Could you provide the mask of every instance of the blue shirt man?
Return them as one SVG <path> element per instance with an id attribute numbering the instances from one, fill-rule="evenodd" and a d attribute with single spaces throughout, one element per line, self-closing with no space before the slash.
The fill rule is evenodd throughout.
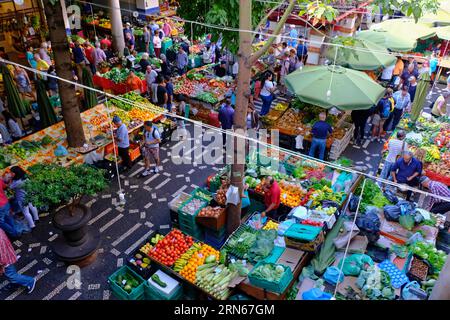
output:
<path id="1" fill-rule="evenodd" d="M 115 135 L 114 135 L 117 142 L 118 151 L 118 155 L 119 155 L 123 163 L 123 165 L 126 169 L 130 169 L 132 166 L 132 162 L 129 153 L 129 149 L 130 145 L 129 141 L 128 130 L 126 126 L 116 114 L 113 118 L 113 123 L 117 129 Z"/>
<path id="2" fill-rule="evenodd" d="M 326 139 L 328 135 L 332 133 L 332 127 L 325 121 L 317 121 L 313 126 L 313 127 L 311 131 L 314 138 L 319 139 Z"/>
<path id="3" fill-rule="evenodd" d="M 187 54 L 181 46 L 180 47 L 178 53 L 176 57 L 176 65 L 181 74 L 183 73 L 185 68 L 188 64 L 188 58 Z"/>
<path id="4" fill-rule="evenodd" d="M 306 57 L 308 53 L 308 49 L 306 43 L 305 44 L 302 38 L 301 38 L 296 50 L 297 50 L 297 54 L 298 58 L 300 58 L 303 62 L 304 57 Z"/>
<path id="5" fill-rule="evenodd" d="M 402 90 L 400 90 L 394 93 L 393 97 L 395 102 L 395 109 L 404 110 L 408 107 L 411 102 L 411 98 L 407 87 L 403 87 Z"/>
<path id="6" fill-rule="evenodd" d="M 85 61 L 85 57 L 83 52 L 79 44 L 76 44 L 74 49 L 73 50 L 74 62 L 77 64 L 79 64 Z"/>
<path id="7" fill-rule="evenodd" d="M 289 34 L 290 40 L 289 38 L 288 45 L 288 46 L 293 47 L 295 48 L 297 45 L 297 40 L 296 40 L 298 36 L 298 32 L 296 28 L 295 29 L 295 25 L 291 25 L 291 30 Z"/>
<path id="8" fill-rule="evenodd" d="M 422 163 L 418 160 L 416 158 L 412 157 L 412 153 L 408 151 L 409 152 L 404 152 L 403 157 L 396 161 L 396 162 L 392 168 L 392 172 L 391 172 L 394 182 L 412 184 L 417 177 L 421 175 L 422 171 Z"/>
<path id="9" fill-rule="evenodd" d="M 234 114 L 235 110 L 232 108 L 230 99 L 227 99 L 226 103 L 220 108 L 219 113 L 219 120 L 223 129 L 225 130 L 230 129 L 232 128 L 234 119 Z"/>

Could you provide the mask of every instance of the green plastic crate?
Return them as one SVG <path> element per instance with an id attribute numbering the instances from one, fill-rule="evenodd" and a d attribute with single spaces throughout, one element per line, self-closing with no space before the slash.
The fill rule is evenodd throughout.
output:
<path id="1" fill-rule="evenodd" d="M 119 299 L 124 300 L 144 300 L 144 286 L 145 280 L 130 268 L 126 265 L 125 265 L 112 274 L 108 279 L 112 293 Z M 130 293 L 128 293 L 124 290 L 118 285 L 116 284 L 115 279 L 120 275 L 125 275 L 123 274 L 128 273 L 135 277 L 140 284 Z"/>
<path id="2" fill-rule="evenodd" d="M 192 196 L 184 202 L 183 203 L 180 207 L 178 212 L 179 214 L 179 220 L 182 221 L 182 220 L 186 221 L 190 221 L 192 224 L 193 226 L 195 223 L 195 219 L 198 214 L 200 211 L 202 209 L 208 205 L 209 203 L 204 199 L 199 197 L 193 196 Z M 194 199 L 199 199 L 205 202 L 204 203 L 193 215 L 187 213 L 183 211 L 185 206 L 191 201 Z"/>
<path id="3" fill-rule="evenodd" d="M 204 188 L 198 187 L 191 193 L 192 196 L 202 198 L 208 201 L 208 202 L 212 200 L 213 198 L 212 193 Z M 200 192 L 201 192 L 209 196 L 210 198 L 208 199 L 203 196 L 198 194 Z"/>
<path id="4" fill-rule="evenodd" d="M 145 299 L 148 300 L 179 300 L 182 298 L 183 292 L 183 288 L 181 284 L 180 285 L 178 289 L 170 296 L 166 296 L 157 291 L 156 289 L 148 284 L 147 280 L 144 284 Z"/>
<path id="5" fill-rule="evenodd" d="M 281 247 L 275 246 L 269 256 L 262 260 L 263 261 L 267 263 L 276 263 L 285 250 L 285 247 Z"/>
<path id="6" fill-rule="evenodd" d="M 279 282 L 273 282 L 258 278 L 253 275 L 254 270 L 261 265 L 270 264 L 277 265 L 273 263 L 268 263 L 260 260 L 248 275 L 249 282 L 253 285 L 275 293 L 281 294 L 286 290 L 290 283 L 293 279 L 293 275 L 291 270 L 289 267 L 279 264 L 284 267 L 285 271 Z"/>

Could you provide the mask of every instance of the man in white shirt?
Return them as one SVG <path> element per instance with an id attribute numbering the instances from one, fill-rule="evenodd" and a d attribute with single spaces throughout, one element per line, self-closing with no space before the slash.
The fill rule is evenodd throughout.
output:
<path id="1" fill-rule="evenodd" d="M 232 69 L 232 74 L 234 79 L 236 79 L 237 75 L 238 75 L 239 67 L 238 61 L 237 61 L 233 64 Z"/>
<path id="2" fill-rule="evenodd" d="M 150 64 L 147 68 L 145 76 L 146 81 L 147 85 L 147 92 L 149 96 L 150 98 L 151 96 L 152 86 L 155 82 L 158 75 L 158 74 L 153 68 Z"/>
<path id="3" fill-rule="evenodd" d="M 405 131 L 401 130 L 397 132 L 397 138 L 389 140 L 388 149 L 388 153 L 386 157 L 380 177 L 386 180 L 390 175 L 391 170 L 397 159 L 397 157 L 401 155 L 404 151 L 408 151 L 408 145 L 405 140 L 406 136 Z"/>
<path id="4" fill-rule="evenodd" d="M 395 66 L 395 64 L 392 65 L 385 68 L 384 69 L 380 78 L 381 81 L 390 82 L 392 79 L 393 73 Z"/>

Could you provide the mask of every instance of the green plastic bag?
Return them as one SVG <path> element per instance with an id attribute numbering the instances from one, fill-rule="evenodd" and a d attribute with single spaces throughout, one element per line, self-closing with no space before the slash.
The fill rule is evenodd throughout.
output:
<path id="1" fill-rule="evenodd" d="M 363 269 L 365 264 L 369 264 L 371 267 L 374 263 L 370 256 L 363 254 L 354 254 L 350 256 L 345 258 L 345 260 L 341 260 L 339 263 L 338 268 L 340 269 L 343 263 L 343 265 L 342 270 L 345 276 L 358 276 Z"/>

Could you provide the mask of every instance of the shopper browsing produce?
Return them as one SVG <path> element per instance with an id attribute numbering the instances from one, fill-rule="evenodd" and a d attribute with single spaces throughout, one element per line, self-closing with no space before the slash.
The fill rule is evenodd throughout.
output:
<path id="1" fill-rule="evenodd" d="M 403 152 L 408 150 L 408 145 L 405 139 L 406 135 L 404 131 L 402 130 L 397 132 L 397 137 L 389 140 L 388 147 L 388 153 L 386 157 L 380 177 L 386 180 L 390 175 L 392 168 L 397 160 L 397 159 Z"/>
<path id="2" fill-rule="evenodd" d="M 421 176 L 420 181 L 421 185 L 434 195 L 443 197 L 450 198 L 450 191 L 448 187 L 442 183 L 432 180 L 425 176 Z M 440 199 L 431 196 L 427 196 L 424 201 L 423 206 L 424 209 L 429 211 L 433 213 L 446 214 L 444 213 L 450 212 L 450 203 Z"/>
<path id="3" fill-rule="evenodd" d="M 133 91 L 139 94 L 141 94 L 143 91 L 143 84 L 141 79 L 137 76 L 133 70 L 130 70 L 128 77 L 126 81 L 127 86 Z"/>
<path id="4" fill-rule="evenodd" d="M 409 109 L 411 104 L 411 100 L 410 95 L 408 91 L 408 87 L 406 86 L 402 86 L 401 90 L 395 92 L 393 96 L 395 103 L 394 111 L 392 112 L 387 121 L 387 127 L 392 121 L 392 125 L 391 130 L 394 131 L 400 121 L 401 118 L 405 111 Z"/>
<path id="5" fill-rule="evenodd" d="M 126 170 L 131 169 L 132 163 L 129 153 L 129 145 L 130 147 L 129 139 L 128 130 L 126 126 L 117 115 L 113 117 L 113 122 L 117 129 L 114 136 L 117 141 L 118 153 L 123 162 L 123 168 Z"/>
<path id="6" fill-rule="evenodd" d="M 264 194 L 264 203 L 266 207 L 265 211 L 261 213 L 263 217 L 267 215 L 272 218 L 277 218 L 277 210 L 280 204 L 280 197 L 281 191 L 279 186 L 276 180 L 271 176 L 265 178 L 263 186 Z"/>
<path id="7" fill-rule="evenodd" d="M 262 101 L 262 105 L 260 113 L 260 116 L 263 116 L 267 114 L 270 110 L 271 105 L 274 98 L 273 97 L 276 87 L 275 83 L 272 81 L 273 77 L 273 73 L 269 72 L 265 75 L 264 79 L 263 86 L 260 93 L 260 97 Z"/>
<path id="8" fill-rule="evenodd" d="M 448 100 L 449 102 L 450 92 L 446 91 L 439 95 L 439 96 L 434 103 L 431 112 L 432 116 L 436 117 L 436 118 L 450 114 L 450 110 L 447 106 Z M 448 111 L 446 110 L 449 109 Z"/>
<path id="9" fill-rule="evenodd" d="M 231 99 L 227 98 L 225 102 L 221 107 L 219 110 L 219 120 L 221 124 L 221 128 L 224 130 L 231 130 L 233 126 L 234 122 L 234 116 L 235 110 L 232 108 L 231 103 Z M 224 132 L 222 132 L 223 141 L 223 145 L 225 145 L 227 140 L 227 134 Z"/>
<path id="10" fill-rule="evenodd" d="M 404 151 L 402 156 L 394 165 L 391 172 L 392 178 L 395 183 L 405 184 L 411 187 L 417 187 L 419 183 L 419 177 L 422 173 L 422 163 L 414 157 L 411 151 Z M 408 190 L 406 200 L 409 201 L 412 194 L 411 190 Z"/>
<path id="11" fill-rule="evenodd" d="M 146 121 L 144 124 L 143 142 L 142 147 L 145 165 L 145 170 L 142 174 L 143 177 L 147 176 L 152 173 L 151 166 L 152 161 L 156 164 L 153 170 L 154 174 L 159 172 L 160 161 L 159 150 L 159 145 L 161 142 L 161 137 L 160 133 L 156 124 L 150 121 Z"/>
<path id="12" fill-rule="evenodd" d="M 188 65 L 188 56 L 186 52 L 184 51 L 182 46 L 180 46 L 176 57 L 176 64 L 178 71 L 179 75 L 183 75 L 185 73 L 187 65 Z"/>
<path id="13" fill-rule="evenodd" d="M 26 180 L 26 174 L 24 170 L 17 166 L 13 166 L 11 169 L 12 177 L 12 181 L 9 188 L 14 191 L 14 199 L 13 204 L 14 210 L 22 212 L 29 227 L 32 229 L 35 227 L 35 221 L 39 221 L 38 210 L 33 204 L 26 201 L 26 190 L 25 192 L 24 187 Z"/>
<path id="14" fill-rule="evenodd" d="M 311 131 L 312 135 L 312 139 L 310 151 L 308 156 L 315 157 L 316 155 L 316 151 L 320 152 L 319 153 L 319 159 L 323 160 L 325 156 L 326 145 L 327 137 L 332 134 L 332 128 L 326 121 L 326 113 L 322 111 L 319 115 L 319 120 L 313 126 Z"/>

